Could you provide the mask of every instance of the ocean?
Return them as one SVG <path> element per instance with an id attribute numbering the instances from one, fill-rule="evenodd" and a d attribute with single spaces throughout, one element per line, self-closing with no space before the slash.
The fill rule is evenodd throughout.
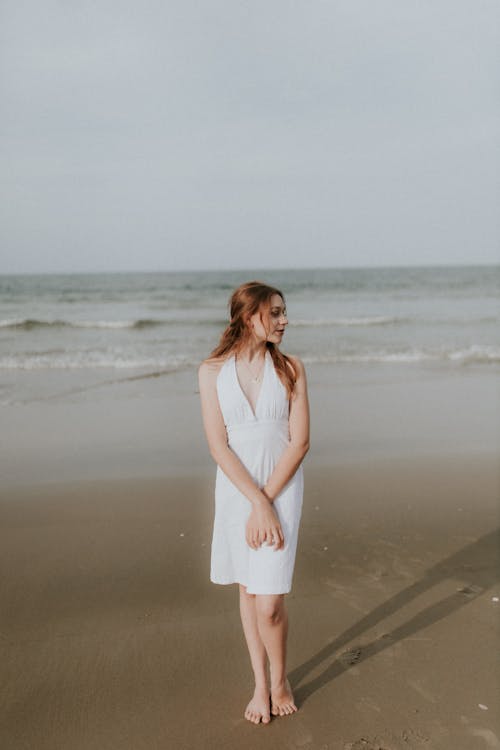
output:
<path id="1" fill-rule="evenodd" d="M 242 282 L 257 278 L 279 288 L 285 295 L 289 323 L 281 344 L 281 350 L 300 356 L 304 362 L 339 368 L 346 364 L 369 368 L 390 364 L 399 368 L 484 368 L 500 370 L 500 266 L 339 269 L 296 269 L 232 271 L 154 272 L 30 275 L 0 275 L 0 404 L 5 405 L 57 396 L 69 383 L 89 383 L 89 378 L 113 381 L 141 376 L 157 376 L 188 368 L 196 368 L 215 346 L 228 319 L 228 301 L 232 290 Z M 57 376 L 47 390 L 47 371 Z"/>

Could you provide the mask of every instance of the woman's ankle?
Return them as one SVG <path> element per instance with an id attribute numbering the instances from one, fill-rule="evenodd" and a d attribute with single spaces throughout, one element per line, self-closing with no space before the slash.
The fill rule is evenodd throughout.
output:
<path id="1" fill-rule="evenodd" d="M 263 689 L 269 687 L 269 677 L 266 669 L 265 671 L 259 670 L 253 672 L 255 685 L 255 689 Z"/>
<path id="2" fill-rule="evenodd" d="M 269 684 L 267 680 L 255 680 L 255 691 L 269 691 Z"/>
<path id="3" fill-rule="evenodd" d="M 286 686 L 287 678 L 286 673 L 279 673 L 277 676 L 271 675 L 271 690 L 275 690 L 283 688 Z"/>

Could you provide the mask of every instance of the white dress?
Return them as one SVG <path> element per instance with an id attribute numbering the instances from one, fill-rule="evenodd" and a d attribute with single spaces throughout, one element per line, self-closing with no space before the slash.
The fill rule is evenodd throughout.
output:
<path id="1" fill-rule="evenodd" d="M 252 504 L 217 465 L 215 486 L 215 513 L 211 552 L 211 581 L 220 584 L 241 583 L 252 594 L 283 594 L 291 590 L 303 496 L 303 469 L 301 465 L 276 497 L 273 504 L 281 524 L 285 541 L 284 548 L 277 550 L 265 543 L 256 550 L 248 546 L 245 537 L 245 525 L 252 508 Z M 235 355 L 231 355 L 225 360 L 217 375 L 217 395 L 227 431 L 228 445 L 241 460 L 258 486 L 263 488 L 289 442 L 289 403 L 286 391 L 276 372 L 270 351 L 266 350 L 262 383 L 254 413 L 240 385 L 237 375 Z"/>

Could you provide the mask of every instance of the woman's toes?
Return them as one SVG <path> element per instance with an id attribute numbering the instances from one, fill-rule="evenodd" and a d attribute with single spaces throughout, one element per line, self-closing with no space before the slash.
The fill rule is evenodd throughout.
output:
<path id="1" fill-rule="evenodd" d="M 285 716 L 293 713 L 298 710 L 295 704 L 289 681 L 287 679 L 284 684 L 278 687 L 278 685 L 274 691 L 274 698 L 271 694 L 272 710 L 273 715 Z"/>
<path id="2" fill-rule="evenodd" d="M 271 701 L 270 694 L 267 688 L 257 688 L 256 686 L 252 699 L 248 704 L 245 711 L 245 718 L 253 723 L 258 724 L 261 722 L 266 724 L 270 722 L 270 707 Z"/>
<path id="3" fill-rule="evenodd" d="M 284 703 L 278 706 L 273 704 L 271 712 L 274 716 L 282 716 L 289 715 L 297 711 L 297 707 L 293 704 Z"/>

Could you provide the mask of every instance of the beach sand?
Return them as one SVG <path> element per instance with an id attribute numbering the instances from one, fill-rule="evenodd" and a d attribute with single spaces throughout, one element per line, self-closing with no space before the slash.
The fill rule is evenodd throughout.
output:
<path id="1" fill-rule="evenodd" d="M 398 393 L 412 389 L 403 380 L 354 386 L 324 400 L 325 373 L 311 371 L 310 392 L 314 431 L 311 450 L 304 462 L 305 494 L 293 589 L 286 598 L 289 614 L 289 674 L 299 712 L 255 727 L 242 716 L 252 692 L 252 675 L 239 618 L 237 585 L 217 586 L 209 581 L 215 467 L 205 447 L 192 373 L 179 380 L 175 396 L 162 394 L 160 382 L 141 383 L 142 400 L 99 394 L 109 419 L 128 408 L 137 424 L 136 437 L 150 432 L 149 443 L 137 440 L 136 463 L 125 462 L 131 446 L 119 438 L 125 416 L 111 436 L 94 420 L 99 408 L 94 399 L 31 405 L 4 412 L 11 431 L 0 501 L 1 707 L 0 746 L 6 750 L 109 750 L 301 748 L 319 750 L 465 750 L 500 747 L 498 651 L 499 577 L 499 469 L 492 425 L 472 426 L 458 441 L 456 420 L 450 427 L 449 451 L 430 450 L 445 431 L 447 410 L 453 414 L 449 383 L 431 378 L 419 386 L 428 419 L 421 415 L 396 437 Z M 31 420 L 36 426 L 31 438 L 25 432 L 26 452 L 39 450 L 54 471 L 52 480 L 29 461 L 24 476 L 14 448 L 23 442 L 18 432 Z M 64 413 L 70 433 L 78 413 L 85 438 L 77 451 L 61 430 Z M 369 427 L 368 402 L 380 409 L 381 388 L 387 392 L 384 423 Z M 473 385 L 469 402 L 487 411 L 487 397 Z M 163 443 L 152 415 L 165 403 Z M 356 445 L 356 418 L 362 414 L 365 444 Z M 47 441 L 42 441 L 42 419 L 52 414 L 55 421 L 46 423 Z M 174 403 L 189 419 L 179 422 Z M 155 449 L 165 468 L 150 458 Z M 424 439 L 433 419 L 434 432 Z M 121 454 L 122 477 L 116 469 Z"/>

